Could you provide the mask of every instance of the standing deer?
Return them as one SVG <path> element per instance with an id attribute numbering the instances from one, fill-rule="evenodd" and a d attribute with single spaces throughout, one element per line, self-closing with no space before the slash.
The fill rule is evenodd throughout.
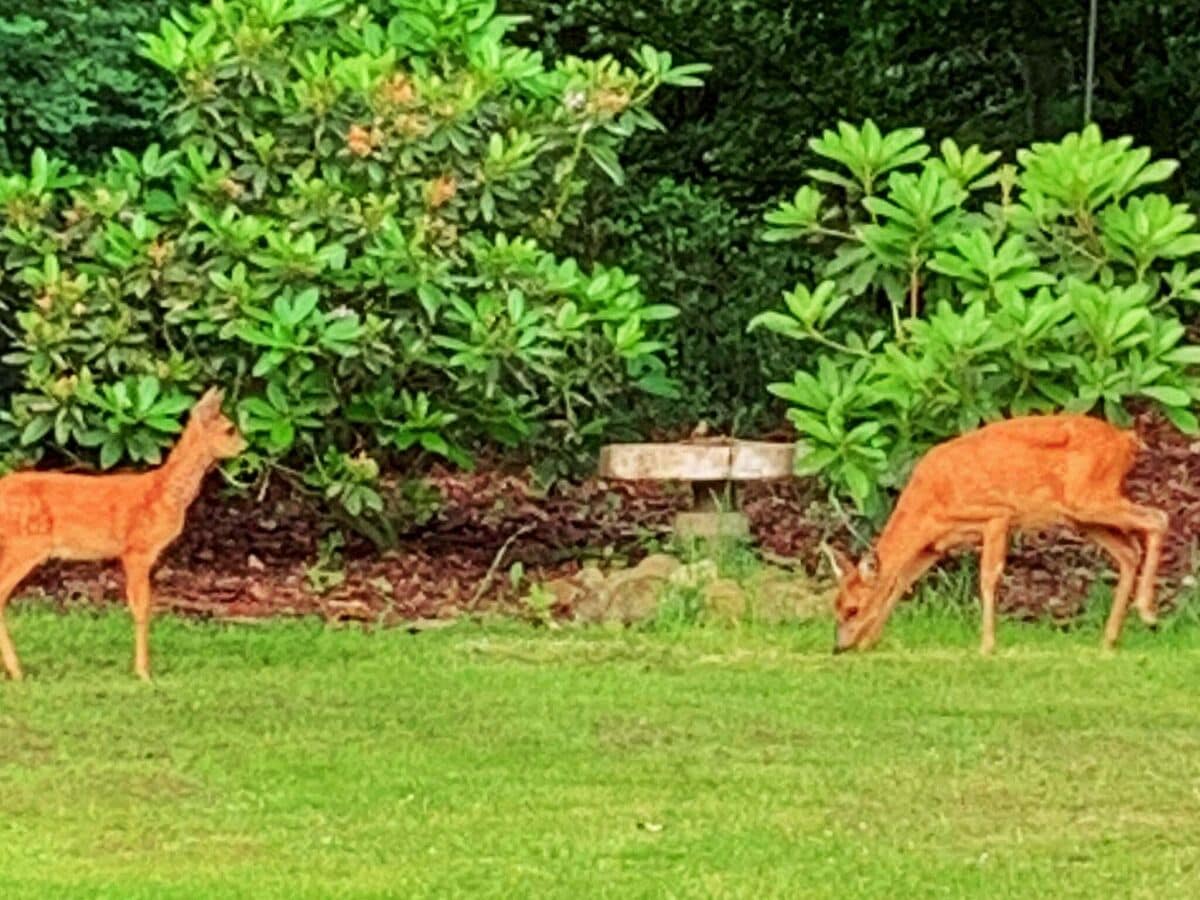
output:
<path id="1" fill-rule="evenodd" d="M 181 533 L 187 509 L 198 494 L 204 474 L 219 460 L 234 457 L 245 448 L 245 441 L 221 411 L 222 394 L 210 389 L 194 406 L 181 437 L 163 465 L 146 473 L 93 475 L 52 472 L 19 472 L 0 478 L 0 656 L 11 679 L 21 680 L 22 670 L 4 620 L 4 609 L 14 589 L 34 568 L 49 559 L 82 560 L 119 559 L 124 567 L 127 600 L 135 625 L 135 672 L 141 679 L 149 680 L 148 632 L 151 609 L 150 570 L 163 550 Z"/>
<path id="2" fill-rule="evenodd" d="M 950 549 L 961 544 L 981 545 L 980 584 L 982 603 L 981 653 L 991 653 L 995 644 L 995 595 L 1004 566 L 1011 529 L 1071 524 L 1108 553 L 1117 564 L 1119 575 L 1103 644 L 1112 649 L 1120 634 L 1136 579 L 1136 608 L 1146 625 L 1157 622 L 1153 591 L 1168 519 L 1161 511 L 1133 503 L 1124 493 L 1123 483 L 1140 445 L 1136 436 L 1095 418 L 1079 415 L 1023 416 L 991 424 L 936 446 L 918 463 L 872 553 L 856 566 L 840 553 L 826 548 L 840 584 L 835 604 L 837 627 L 835 652 L 873 646 L 898 600 Z M 1144 558 L 1137 538 L 1144 540 Z"/>

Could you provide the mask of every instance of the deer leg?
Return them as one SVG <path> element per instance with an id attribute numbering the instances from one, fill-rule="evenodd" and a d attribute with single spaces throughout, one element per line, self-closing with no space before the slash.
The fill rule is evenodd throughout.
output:
<path id="1" fill-rule="evenodd" d="M 1143 622 L 1150 626 L 1156 625 L 1157 617 L 1154 596 L 1157 573 L 1161 558 L 1163 540 L 1169 523 L 1166 515 L 1159 510 L 1138 505 L 1128 501 L 1121 501 L 1108 508 L 1089 511 L 1075 517 L 1077 521 L 1091 525 L 1104 525 L 1113 530 L 1125 532 L 1139 532 L 1144 536 L 1145 548 L 1142 569 L 1137 584 L 1134 603 Z"/>
<path id="2" fill-rule="evenodd" d="M 135 625 L 135 674 L 144 681 L 150 681 L 149 662 L 149 624 L 151 609 L 150 569 L 153 561 L 150 557 L 138 554 L 122 557 L 126 580 L 126 597 Z"/>
<path id="3" fill-rule="evenodd" d="M 12 593 L 20 582 L 38 565 L 45 559 L 41 553 L 29 553 L 19 544 L 8 544 L 0 553 L 0 657 L 10 678 L 14 680 L 21 680 L 23 676 L 21 665 L 6 625 L 4 613 Z"/>
<path id="4" fill-rule="evenodd" d="M 1145 533 L 1145 551 L 1135 599 L 1135 604 L 1141 619 L 1147 626 L 1157 626 L 1157 608 L 1154 595 L 1158 570 L 1161 559 L 1163 541 L 1168 527 L 1168 520 L 1166 515 L 1156 510 L 1148 510 L 1156 519 L 1154 527 L 1148 528 Z"/>
<path id="5" fill-rule="evenodd" d="M 1008 519 L 993 519 L 985 524 L 982 531 L 983 544 L 980 561 L 980 585 L 982 609 L 982 631 L 980 652 L 985 655 L 992 654 L 995 644 L 996 606 L 996 590 L 1005 565 L 1009 528 Z"/>
<path id="6" fill-rule="evenodd" d="M 1082 529 L 1084 536 L 1103 548 L 1117 564 L 1119 573 L 1118 584 L 1114 590 L 1112 607 L 1105 629 L 1103 643 L 1106 648 L 1113 649 L 1121 632 L 1128 609 L 1141 555 L 1140 549 L 1133 539 L 1112 529 L 1094 526 Z"/>

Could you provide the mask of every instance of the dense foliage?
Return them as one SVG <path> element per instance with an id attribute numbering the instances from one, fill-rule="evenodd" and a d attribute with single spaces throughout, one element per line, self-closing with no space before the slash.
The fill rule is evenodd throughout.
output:
<path id="1" fill-rule="evenodd" d="M 163 112 L 170 93 L 170 79 L 139 53 L 138 32 L 154 28 L 172 4 L 169 0 L 0 0 L 0 168 L 25 168 L 34 150 L 40 147 L 84 167 L 92 167 L 107 158 L 112 147 L 143 147 L 160 138 Z"/>
<path id="2" fill-rule="evenodd" d="M 869 119 L 860 129 L 845 123 L 812 140 L 812 151 L 826 161 L 790 201 L 768 215 L 770 240 L 799 240 L 820 246 L 827 256 L 819 285 L 800 285 L 785 295 L 785 310 L 759 315 L 754 323 L 821 349 L 821 359 L 771 390 L 792 405 L 789 415 L 810 446 L 799 462 L 801 471 L 822 474 L 869 509 L 883 488 L 903 480 L 909 463 L 932 444 L 1007 413 L 1096 410 L 1124 425 L 1129 399 L 1154 400 L 1173 423 L 1192 434 L 1200 428 L 1191 408 L 1200 397 L 1200 347 L 1187 345 L 1179 312 L 1200 300 L 1200 270 L 1191 262 L 1200 252 L 1196 215 L 1164 194 L 1145 190 L 1170 178 L 1177 163 L 1158 159 L 1126 138 L 1105 141 L 1095 125 L 1055 143 L 1038 143 L 1017 153 L 1016 164 L 996 166 L 1001 154 L 944 141 L 935 155 L 917 127 L 882 133 Z"/>
<path id="3" fill-rule="evenodd" d="M 752 428 L 767 427 L 771 417 L 753 414 L 744 399 L 752 381 L 761 389 L 785 366 L 804 362 L 762 345 L 761 334 L 731 337 L 730 325 L 747 321 L 753 309 L 791 286 L 807 261 L 800 251 L 784 266 L 775 248 L 757 242 L 749 221 L 793 187 L 818 160 L 807 143 L 830 120 L 872 118 L 889 128 L 920 121 L 935 141 L 952 136 L 962 147 L 978 143 L 1010 154 L 1036 140 L 1056 139 L 1081 125 L 1087 3 L 1052 4 L 1039 0 L 899 0 L 883 3 L 774 0 L 549 0 L 510 0 L 508 6 L 534 17 L 521 34 L 548 52 L 623 52 L 643 40 L 713 64 L 702 90 L 664 96 L 656 109 L 669 131 L 642 135 L 629 148 L 630 191 L 592 200 L 598 219 L 643 224 L 633 240 L 620 243 L 630 269 L 646 278 L 671 268 L 680 234 L 695 248 L 707 248 L 709 223 L 719 215 L 724 221 L 721 258 L 733 261 L 716 287 L 702 293 L 690 282 L 669 298 L 681 308 L 693 351 L 712 348 L 703 364 L 695 365 L 695 353 L 680 373 L 687 398 L 709 398 L 702 407 L 665 404 L 656 419 L 701 415 L 729 425 L 739 409 Z M 1115 0 L 1101 4 L 1095 116 L 1108 133 L 1133 133 L 1159 154 L 1183 160 L 1177 183 L 1189 196 L 1200 184 L 1200 94 L 1192 74 L 1200 57 L 1200 3 Z M 663 177 L 686 184 L 706 208 L 679 205 L 668 221 L 658 186 Z M 740 373 L 735 381 L 725 381 L 726 365 Z"/>
<path id="4" fill-rule="evenodd" d="M 623 267 L 639 276 L 655 298 L 667 298 L 684 312 L 667 353 L 671 372 L 683 384 L 676 397 L 643 397 L 634 416 L 644 432 L 680 434 L 702 421 L 742 434 L 761 431 L 779 420 L 777 406 L 765 389 L 770 382 L 788 376 L 803 356 L 794 345 L 767 334 L 748 336 L 745 329 L 766 298 L 778 294 L 781 278 L 792 282 L 810 273 L 809 261 L 789 248 L 763 245 L 761 220 L 722 196 L 709 185 L 664 179 L 639 179 L 626 190 L 591 190 L 580 223 L 568 236 L 573 252 L 585 259 L 619 259 Z"/>
<path id="5" fill-rule="evenodd" d="M 715 65 L 704 91 L 662 98 L 656 107 L 673 136 L 638 141 L 632 156 L 659 175 L 719 182 L 723 191 L 768 198 L 801 176 L 807 153 L 805 142 L 814 122 L 870 116 L 886 124 L 922 120 L 933 134 L 1010 150 L 1038 139 L 1057 137 L 1080 123 L 1087 3 L 1051 4 L 1041 0 L 898 0 L 886 4 L 736 0 L 715 4 L 693 0 L 501 0 L 501 12 L 528 14 L 517 42 L 536 46 L 553 59 L 569 55 L 614 53 L 626 58 L 646 43 Z M 113 145 L 138 152 L 166 135 L 158 129 L 171 81 L 139 57 L 136 33 L 153 29 L 171 0 L 0 0 L 0 118 L 9 126 L 0 136 L 0 154 L 23 166 L 35 146 L 80 162 L 102 160 Z M 1138 134 L 1157 152 L 1189 163 L 1200 149 L 1200 91 L 1191 75 L 1200 52 L 1200 3 L 1114 0 L 1100 6 L 1096 117 L 1106 131 Z M 374 12 L 386 11 L 388 0 L 369 0 Z"/>
<path id="6" fill-rule="evenodd" d="M 177 78 L 170 149 L 115 153 L 112 165 L 86 178 L 38 152 L 26 173 L 0 179 L 0 295 L 15 318 L 2 376 L 12 389 L 10 440 L 25 452 L 46 448 L 112 465 L 123 459 L 155 461 L 176 430 L 189 397 L 207 381 L 234 385 L 240 423 L 253 443 L 244 465 L 297 462 L 310 466 L 307 478 L 353 511 L 379 502 L 370 485 L 378 456 L 419 450 L 463 463 L 481 442 L 543 450 L 550 465 L 563 464 L 613 423 L 634 388 L 669 394 L 658 328 L 676 309 L 648 302 L 635 278 L 618 268 L 578 265 L 547 250 L 575 217 L 588 179 L 622 177 L 617 151 L 632 131 L 656 125 L 645 106 L 660 84 L 693 85 L 698 67 L 673 67 L 670 58 L 643 47 L 635 71 L 610 59 L 563 59 L 553 68 L 505 40 L 513 20 L 496 14 L 490 0 L 393 0 L 374 13 L 334 0 L 216 0 L 165 21 L 145 42 L 146 55 Z"/>
<path id="7" fill-rule="evenodd" d="M 550 59 L 608 53 L 629 60 L 645 42 L 715 66 L 702 90 L 663 94 L 652 106 L 667 131 L 643 131 L 626 149 L 629 183 L 612 190 L 593 179 L 577 229 L 569 225 L 554 249 L 585 263 L 618 260 L 660 299 L 681 308 L 686 325 L 675 362 L 683 387 L 677 399 L 640 406 L 641 428 L 688 428 L 698 417 L 743 431 L 770 427 L 773 411 L 764 407 L 765 385 L 804 359 L 743 329 L 756 309 L 796 281 L 810 260 L 756 241 L 761 209 L 789 191 L 815 161 L 807 143 L 818 123 L 871 116 L 887 128 L 919 120 L 935 141 L 952 136 L 962 147 L 977 143 L 1009 153 L 1036 140 L 1056 139 L 1081 124 L 1087 3 L 1053 4 L 1040 0 L 897 0 L 887 3 L 774 0 L 499 0 L 502 12 L 530 15 L 514 36 L 515 43 L 541 48 Z M 169 0 L 0 1 L 0 165 L 25 169 L 34 146 L 93 169 L 115 144 L 140 155 L 151 142 L 167 140 L 169 73 L 138 58 L 133 32 L 152 28 Z M 1200 55 L 1200 3 L 1115 0 L 1101 4 L 1095 114 L 1107 132 L 1135 134 L 1157 153 L 1183 161 L 1178 183 L 1185 196 L 1195 191 L 1200 149 L 1200 89 L 1192 75 Z M 388 0 L 368 0 L 372 13 L 389 18 Z"/>
<path id="8" fill-rule="evenodd" d="M 701 91 L 662 99 L 660 112 L 670 134 L 639 140 L 630 158 L 657 173 L 716 181 L 727 195 L 767 199 L 798 180 L 813 159 L 806 140 L 822 122 L 870 117 L 889 128 L 919 120 L 938 138 L 949 136 L 964 144 L 979 143 L 1011 153 L 1032 141 L 1056 138 L 1081 125 L 1088 4 L 1019 0 L 894 0 L 886 3 L 774 0 L 555 0 L 509 0 L 505 8 L 532 16 L 521 35 L 550 53 L 625 52 L 643 41 L 711 63 L 714 70 Z M 1151 0 L 1111 0 L 1100 5 L 1095 117 L 1109 133 L 1137 133 L 1159 154 L 1181 159 L 1187 169 L 1200 151 L 1200 90 L 1191 74 L 1200 55 L 1200 3 Z"/>
<path id="9" fill-rule="evenodd" d="M 201 380 L 234 375 L 261 456 L 314 460 L 308 479 L 355 498 L 375 466 L 346 453 L 381 439 L 398 454 L 416 446 L 460 460 L 481 441 L 555 448 L 558 467 L 597 433 L 686 431 L 699 419 L 743 433 L 770 429 L 783 410 L 766 390 L 798 369 L 818 373 L 819 341 L 792 342 L 747 323 L 799 280 L 819 296 L 828 245 L 764 243 L 760 216 L 823 159 L 809 144 L 820 122 L 870 116 L 887 128 L 919 120 L 935 146 L 945 137 L 1012 155 L 1036 141 L 1056 140 L 1080 124 L 1087 5 L 1025 0 L 898 0 L 884 4 L 735 0 L 714 5 L 696 0 L 498 0 L 504 29 L 503 54 L 534 46 L 560 67 L 510 79 L 463 117 L 469 148 L 423 139 L 411 159 L 395 153 L 396 121 L 383 128 L 359 114 L 374 109 L 384 68 L 393 64 L 423 90 L 440 77 L 435 95 L 494 67 L 471 56 L 470 16 L 494 12 L 488 4 L 375 0 L 337 4 L 342 19 L 294 18 L 290 10 L 323 11 L 324 3 L 234 2 L 175 25 L 187 46 L 161 31 L 157 66 L 133 35 L 157 28 L 169 0 L 0 0 L 0 167 L 19 172 L 2 189 L 39 223 L 0 236 L 0 289 L 7 304 L 3 385 L 18 392 L 8 437 L 86 457 L 99 439 L 106 460 L 151 458 L 165 439 L 145 423 L 167 423 Z M 1132 133 L 1159 155 L 1182 160 L 1171 190 L 1190 197 L 1200 168 L 1200 90 L 1191 74 L 1200 55 L 1200 3 L 1116 0 L 1101 5 L 1095 114 L 1107 133 Z M 698 90 L 650 93 L 640 80 L 630 109 L 584 133 L 559 120 L 537 79 L 590 78 L 572 56 L 611 53 L 654 70 L 663 56 L 639 57 L 644 42 L 714 66 Z M 882 275 L 827 323 L 865 339 L 885 325 L 885 343 L 914 353 L 904 306 L 884 299 L 912 269 L 897 263 L 890 289 Z M 89 313 L 52 341 L 36 305 L 53 293 L 86 301 Z M 608 337 L 634 307 L 604 305 L 641 294 L 636 359 L 613 357 Z M 597 280 L 607 289 L 588 314 L 611 320 L 599 328 L 543 319 L 566 298 L 579 308 Z M 929 258 L 917 330 L 937 320 L 940 285 L 965 286 Z M 508 181 L 498 194 L 469 185 L 495 134 Z M 326 131 L 308 130 L 326 82 L 338 83 Z M 985 216 L 998 187 L 969 191 L 960 212 Z M 277 30 L 234 21 L 243 9 L 278 10 Z M 397 223 L 403 251 L 365 233 L 386 216 Z M 403 383 L 363 405 L 380 372 L 400 373 Z M 541 142 L 530 155 L 508 140 L 511 126 Z M 169 249 L 161 265 L 134 264 L 147 246 Z M 401 296 L 413 297 L 428 322 L 397 312 Z M 674 334 L 652 321 L 670 308 L 682 311 Z M 450 224 L 453 253 L 422 222 Z M 378 181 L 378 169 L 404 174 L 398 189 Z M 623 392 L 631 378 L 667 397 Z M 547 273 L 565 264 L 573 283 L 557 284 Z M 930 435 L 946 431 L 945 415 L 931 413 Z M 237 311 L 255 291 L 259 318 Z M 401 8 L 417 27 L 390 26 Z M 990 252 L 1012 252 L 1005 231 Z M 177 82 L 188 100 L 168 109 Z M 675 392 L 662 376 L 664 361 L 680 386 Z M 483 259 L 490 275 L 466 284 Z M 644 128 L 650 108 L 666 129 Z M 497 328 L 516 313 L 523 328 Z M 416 288 L 395 273 L 418 271 Z M 71 166 L 96 174 L 78 183 Z M 230 59 L 253 62 L 232 73 Z M 514 289 L 525 306 L 508 307 Z"/>

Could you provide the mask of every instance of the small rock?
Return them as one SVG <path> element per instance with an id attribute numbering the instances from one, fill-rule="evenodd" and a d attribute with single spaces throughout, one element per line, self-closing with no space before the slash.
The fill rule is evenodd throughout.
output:
<path id="1" fill-rule="evenodd" d="M 666 579 L 681 569 L 682 565 L 679 560 L 672 556 L 662 553 L 649 555 L 645 558 L 632 570 L 642 577 L 656 577 Z"/>
<path id="2" fill-rule="evenodd" d="M 255 554 L 249 554 L 246 563 L 248 569 L 255 571 L 261 571 L 265 570 L 265 565 Z"/>
<path id="3" fill-rule="evenodd" d="M 651 554 L 635 567 L 613 571 L 607 577 L 594 565 L 587 565 L 574 575 L 545 582 L 540 587 L 553 597 L 554 605 L 569 608 L 575 621 L 592 624 L 607 623 L 628 625 L 653 617 L 657 611 L 659 597 L 668 583 L 668 578 L 682 567 L 676 558 L 663 554 Z"/>
<path id="4" fill-rule="evenodd" d="M 657 612 L 659 599 L 667 582 L 665 578 L 655 575 L 641 575 L 636 569 L 614 575 L 605 594 L 608 602 L 606 613 L 606 619 L 628 625 L 651 619 Z"/>
<path id="5" fill-rule="evenodd" d="M 606 579 L 604 574 L 595 565 L 590 566 L 586 566 L 574 576 L 574 580 L 581 586 L 590 591 L 598 593 L 604 591 L 606 584 Z"/>
<path id="6" fill-rule="evenodd" d="M 609 606 L 607 597 L 603 594 L 589 591 L 574 602 L 572 608 L 575 621 L 590 624 L 598 624 L 604 622 L 608 619 Z"/>
<path id="7" fill-rule="evenodd" d="M 711 620 L 723 622 L 736 622 L 745 618 L 747 611 L 747 597 L 745 591 L 736 581 L 726 578 L 719 578 L 706 584 L 703 590 L 705 616 Z"/>
<path id="8" fill-rule="evenodd" d="M 571 605 L 583 588 L 571 577 L 554 579 L 540 584 L 537 589 L 553 598 L 552 604 Z"/>
<path id="9" fill-rule="evenodd" d="M 603 597 L 604 589 L 604 577 L 595 569 L 585 569 L 576 575 L 551 580 L 541 584 L 540 588 L 553 598 L 552 605 L 570 609 L 576 621 L 595 623 L 604 621 L 607 610 L 607 604 Z"/>
<path id="10" fill-rule="evenodd" d="M 604 594 L 607 600 L 607 620 L 629 625 L 648 620 L 657 614 L 660 598 L 672 577 L 682 568 L 681 563 L 675 558 L 666 554 L 651 554 L 632 569 L 613 573 L 608 579 Z"/>
<path id="11" fill-rule="evenodd" d="M 770 624 L 776 624 L 791 621 L 825 618 L 832 607 L 832 598 L 828 589 L 822 588 L 801 575 L 791 574 L 776 570 L 766 570 L 754 586 L 753 617 L 758 621 Z"/>

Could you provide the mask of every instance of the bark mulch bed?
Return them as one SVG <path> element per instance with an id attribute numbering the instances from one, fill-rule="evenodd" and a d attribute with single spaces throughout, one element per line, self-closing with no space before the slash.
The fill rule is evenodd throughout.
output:
<path id="1" fill-rule="evenodd" d="M 633 484 L 610 485 L 593 480 L 542 496 L 521 476 L 493 471 L 468 474 L 435 470 L 424 479 L 440 499 L 434 519 L 400 539 L 395 549 L 380 552 L 366 539 L 351 537 L 333 565 L 321 562 L 322 537 L 329 529 L 319 510 L 282 483 L 271 483 L 261 500 L 224 491 L 217 475 L 209 479 L 189 513 L 185 531 L 159 562 L 153 577 L 157 608 L 198 616 L 240 620 L 277 616 L 307 616 L 388 624 L 442 618 L 513 601 L 523 592 L 509 577 L 510 567 L 519 563 L 528 579 L 549 579 L 577 572 L 584 559 L 617 555 L 633 561 L 669 535 L 673 514 L 691 499 L 683 487 Z M 30 576 L 23 589 L 43 592 L 66 603 L 116 601 L 123 596 L 124 578 L 118 564 L 50 562 Z M 314 569 L 340 573 L 339 582 L 315 590 L 308 575 Z"/>
<path id="2" fill-rule="evenodd" d="M 572 574 L 588 558 L 615 556 L 635 561 L 668 536 L 672 515 L 690 501 L 683 486 L 586 481 L 541 496 L 524 477 L 493 470 L 470 474 L 434 470 L 425 481 L 439 499 L 431 520 L 402 537 L 396 549 L 381 553 L 365 540 L 351 538 L 335 566 L 317 566 L 326 525 L 317 510 L 282 483 L 271 484 L 261 499 L 224 492 L 218 478 L 211 479 L 190 512 L 184 534 L 161 560 L 154 577 L 158 606 L 182 613 L 233 620 L 288 615 L 389 624 L 450 617 L 468 610 L 512 603 L 522 591 L 509 578 L 510 567 L 519 563 L 528 578 L 545 579 Z M 1195 572 L 1200 534 L 1200 441 L 1186 437 L 1153 415 L 1139 415 L 1137 428 L 1147 446 L 1128 482 L 1132 496 L 1170 512 L 1171 528 L 1163 559 L 1163 598 Z M 1001 607 L 1014 614 L 1068 617 L 1079 611 L 1096 579 L 1109 571 L 1108 559 L 1067 531 L 1022 535 L 1013 548 L 1001 592 Z M 790 481 L 749 486 L 743 495 L 755 539 L 767 554 L 801 560 L 811 572 L 820 567 L 819 541 L 849 544 L 849 533 L 812 483 Z M 52 563 L 33 574 L 25 585 L 69 602 L 77 598 L 98 602 L 122 597 L 123 579 L 118 565 Z M 322 572 L 340 572 L 341 582 L 312 587 Z"/>

